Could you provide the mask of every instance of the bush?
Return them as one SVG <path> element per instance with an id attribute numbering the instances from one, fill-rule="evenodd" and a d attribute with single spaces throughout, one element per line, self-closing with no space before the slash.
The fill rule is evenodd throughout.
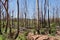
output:
<path id="1" fill-rule="evenodd" d="M 0 35 L 0 40 L 6 40 L 6 38 L 2 35 Z"/>
<path id="2" fill-rule="evenodd" d="M 50 28 L 51 32 L 52 33 L 50 34 L 54 36 L 56 32 L 56 24 L 54 23 L 52 23 Z"/>
<path id="3" fill-rule="evenodd" d="M 41 34 L 45 34 L 45 28 L 43 28 L 40 30 Z"/>
<path id="4" fill-rule="evenodd" d="M 26 36 L 23 34 L 21 34 L 21 36 L 20 34 L 16 40 L 26 40 Z"/>

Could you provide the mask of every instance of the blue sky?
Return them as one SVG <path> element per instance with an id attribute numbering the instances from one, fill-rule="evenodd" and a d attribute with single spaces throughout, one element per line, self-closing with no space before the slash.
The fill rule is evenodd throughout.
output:
<path id="1" fill-rule="evenodd" d="M 33 13 L 35 13 L 36 4 L 36 0 L 27 0 L 27 11 L 28 9 L 27 16 L 29 18 L 33 18 Z M 16 16 L 17 18 L 17 5 L 16 1 L 18 0 L 9 0 L 9 11 L 11 14 L 12 16 L 12 10 L 14 10 L 14 14 L 13 12 L 15 18 Z M 60 0 L 49 0 L 50 6 L 50 16 L 52 16 L 53 11 L 51 10 L 55 7 L 60 7 Z M 22 16 L 21 13 L 23 13 L 24 9 L 24 2 L 23 1 L 25 0 L 19 0 L 19 4 L 20 8 L 19 7 L 20 11 L 20 16 Z M 45 7 L 43 6 L 44 4 L 44 0 L 40 0 L 39 1 L 39 5 L 41 6 L 40 4 L 41 2 L 42 1 L 42 7 Z M 60 9 L 59 8 L 59 10 L 60 10 Z"/>

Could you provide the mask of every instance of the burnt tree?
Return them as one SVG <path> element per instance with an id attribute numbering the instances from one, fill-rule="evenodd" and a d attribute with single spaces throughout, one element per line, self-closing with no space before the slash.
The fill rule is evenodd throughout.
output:
<path id="1" fill-rule="evenodd" d="M 43 20 L 44 18 L 43 23 L 44 23 L 43 26 L 45 29 L 46 25 L 46 19 L 45 21 L 46 13 L 46 6 L 47 0 L 45 0 L 44 5 L 44 15 Z"/>
<path id="2" fill-rule="evenodd" d="M 27 24 L 26 26 L 27 20 L 27 0 L 25 0 L 24 2 L 25 6 L 24 4 L 24 10 L 25 20 L 25 24 L 24 24 L 26 28 Z"/>
<path id="3" fill-rule="evenodd" d="M 4 2 L 1 0 L 0 0 L 2 4 L 2 5 L 4 8 L 6 12 L 6 24 L 5 33 L 7 33 L 7 29 L 9 24 L 9 22 L 8 22 L 10 18 L 10 16 L 8 12 L 8 0 L 4 0 Z"/>
<path id="4" fill-rule="evenodd" d="M 2 13 L 3 19 L 3 29 L 5 25 L 4 24 L 4 13 Z"/>
<path id="5" fill-rule="evenodd" d="M 40 33 L 39 29 L 40 31 L 39 23 L 39 0 L 36 0 L 36 8 L 37 20 L 37 29 L 36 29 L 38 34 L 40 34 Z"/>
<path id="6" fill-rule="evenodd" d="M 17 32 L 14 39 L 16 39 L 18 37 L 19 33 L 19 0 L 17 0 L 17 7 L 18 11 L 17 9 L 18 14 L 17 15 L 18 19 L 17 26 L 18 24 L 17 28 Z"/>
<path id="7" fill-rule="evenodd" d="M 1 29 L 1 0 L 0 3 L 0 34 L 2 34 Z"/>
<path id="8" fill-rule="evenodd" d="M 53 17 L 52 21 L 54 24 L 54 12 L 55 8 L 53 8 Z"/>
<path id="9" fill-rule="evenodd" d="M 50 34 L 51 34 L 50 25 L 50 20 L 49 9 L 49 1 L 47 1 L 48 3 L 47 2 L 48 10 L 48 28 L 46 29 L 48 29 Z"/>

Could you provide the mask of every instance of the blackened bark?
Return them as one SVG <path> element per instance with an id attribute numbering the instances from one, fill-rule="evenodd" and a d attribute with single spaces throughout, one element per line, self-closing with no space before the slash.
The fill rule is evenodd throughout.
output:
<path id="1" fill-rule="evenodd" d="M 49 32 L 51 35 L 50 24 L 49 13 L 49 1 L 48 3 L 48 28 L 49 26 L 48 30 L 49 28 Z"/>
<path id="2" fill-rule="evenodd" d="M 41 3 L 41 12 L 42 18 L 41 19 L 42 23 L 42 27 L 41 28 L 43 27 L 43 16 L 42 5 L 42 0 Z"/>
<path id="3" fill-rule="evenodd" d="M 8 0 L 6 0 L 7 4 L 7 8 L 6 12 L 7 16 L 6 15 L 7 20 L 5 21 L 7 21 L 6 26 L 5 33 L 7 33 L 8 25 L 8 20 L 9 22 L 8 17 L 9 19 L 8 10 Z"/>
<path id="4" fill-rule="evenodd" d="M 18 24 L 17 28 L 17 32 L 14 39 L 16 39 L 18 37 L 19 33 L 19 0 L 17 0 L 17 5 L 18 13 L 17 17 L 18 15 L 18 21 L 17 26 Z"/>
<path id="5" fill-rule="evenodd" d="M 2 14 L 3 16 L 3 29 L 4 27 L 4 13 Z"/>
<path id="6" fill-rule="evenodd" d="M 25 28 L 27 25 L 26 26 L 27 20 L 27 18 L 26 20 L 27 14 L 27 0 L 25 0 L 25 7 L 24 11 L 26 12 L 24 12 L 25 16 Z"/>
<path id="7" fill-rule="evenodd" d="M 55 9 L 53 7 L 53 18 L 52 22 L 54 23 L 54 11 Z"/>
<path id="8" fill-rule="evenodd" d="M 36 0 L 36 7 L 37 11 L 36 9 L 37 15 L 37 33 L 40 34 L 40 30 L 39 21 L 39 0 Z"/>
<path id="9" fill-rule="evenodd" d="M 56 24 L 59 25 L 59 17 L 58 8 L 57 6 L 56 13 Z"/>
<path id="10" fill-rule="evenodd" d="M 0 34 L 2 34 L 1 29 L 1 4 L 0 7 Z M 1 2 L 0 1 L 0 3 L 1 3 Z"/>
<path id="11" fill-rule="evenodd" d="M 43 28 L 47 27 L 46 26 L 46 22 L 45 18 L 46 14 L 46 0 L 45 0 L 44 7 L 44 19 L 43 23 L 44 21 Z"/>

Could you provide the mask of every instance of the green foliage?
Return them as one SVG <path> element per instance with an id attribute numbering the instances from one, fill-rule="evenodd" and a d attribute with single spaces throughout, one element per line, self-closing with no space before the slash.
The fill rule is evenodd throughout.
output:
<path id="1" fill-rule="evenodd" d="M 1 34 L 0 36 L 0 40 L 3 40 L 3 38 Z"/>
<path id="2" fill-rule="evenodd" d="M 20 34 L 16 40 L 26 40 L 25 32 L 24 34 Z"/>
<path id="3" fill-rule="evenodd" d="M 51 32 L 51 35 L 54 36 L 56 32 L 56 24 L 54 23 L 52 23 L 50 28 Z"/>
<path id="4" fill-rule="evenodd" d="M 41 28 L 40 30 L 41 34 L 45 34 L 45 28 Z"/>
<path id="5" fill-rule="evenodd" d="M 0 35 L 0 40 L 6 40 L 6 38 L 2 35 Z"/>

